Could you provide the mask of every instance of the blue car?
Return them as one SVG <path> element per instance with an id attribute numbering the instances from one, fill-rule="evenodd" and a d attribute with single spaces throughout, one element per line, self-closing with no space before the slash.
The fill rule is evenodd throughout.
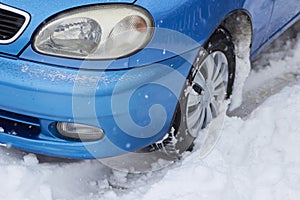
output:
<path id="1" fill-rule="evenodd" d="M 201 136 L 202 130 L 224 111 L 223 106 L 231 98 L 232 102 L 230 106 L 238 105 L 244 78 L 248 69 L 242 69 L 252 59 L 268 44 L 298 20 L 300 16 L 300 0 L 269 0 L 263 1 L 241 0 L 174 0 L 170 1 L 138 0 L 82 0 L 50 1 L 33 0 L 29 3 L 22 0 L 1 0 L 0 7 L 0 143 L 31 152 L 60 157 L 81 159 L 104 158 L 122 155 L 131 152 L 140 153 L 159 152 L 169 160 L 178 159 L 182 153 L 192 148 L 194 139 Z"/>

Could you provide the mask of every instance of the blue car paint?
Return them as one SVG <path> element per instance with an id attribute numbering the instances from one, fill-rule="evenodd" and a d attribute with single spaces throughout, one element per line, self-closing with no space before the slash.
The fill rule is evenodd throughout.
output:
<path id="1" fill-rule="evenodd" d="M 291 21 L 298 13 L 299 15 L 300 7 L 300 1 L 290 0 L 278 0 L 274 1 L 274 9 L 273 13 L 277 13 L 273 15 L 270 22 L 270 26 L 269 30 L 268 35 L 271 36 L 276 33 L 276 32 L 287 24 L 287 22 Z"/>
<path id="2" fill-rule="evenodd" d="M 177 2 L 173 4 L 162 3 L 158 3 L 154 1 L 142 0 L 138 0 L 135 4 L 146 8 L 153 15 L 156 26 L 160 28 L 155 30 L 156 31 L 152 40 L 146 48 L 132 56 L 114 61 L 107 66 L 106 62 L 89 61 L 85 61 L 87 67 L 94 69 L 111 69 L 130 68 L 149 64 L 170 58 L 177 55 L 199 47 L 206 41 L 215 29 L 229 13 L 237 9 L 246 9 L 250 14 L 254 24 L 253 35 L 253 44 L 252 51 L 255 52 L 266 39 L 271 39 L 264 36 L 266 36 L 273 7 L 274 0 L 261 1 L 254 4 L 250 0 L 242 1 L 229 1 L 224 4 L 214 1 L 207 0 L 199 2 L 199 0 L 188 0 Z M 82 61 L 73 59 L 59 58 L 51 56 L 47 56 L 36 53 L 29 45 L 20 56 L 19 58 L 44 63 L 50 63 L 54 65 L 59 65 L 77 68 L 82 68 Z M 185 44 L 181 45 L 180 40 L 176 39 L 179 44 L 176 45 L 182 49 L 176 49 L 175 53 L 171 51 L 167 51 L 163 54 L 162 52 L 165 47 L 171 45 L 166 42 L 168 41 L 172 41 L 173 34 L 163 32 L 164 29 L 169 30 L 173 30 L 186 36 L 191 38 L 195 41 L 189 45 Z M 176 34 L 175 37 L 183 37 Z M 268 20 L 260 20 L 263 18 Z M 261 12 L 262 9 L 266 12 Z M 198 6 L 193 6 L 197 4 Z"/>
<path id="3" fill-rule="evenodd" d="M 272 38 L 267 35 L 268 25 L 271 18 L 274 1 L 255 2 L 251 4 L 251 0 L 229 0 L 225 2 L 205 0 L 200 1 L 192 0 L 176 0 L 171 3 L 160 1 L 138 0 L 135 4 L 146 8 L 153 15 L 156 27 L 163 29 L 157 29 L 151 42 L 145 49 L 127 58 L 119 59 L 115 61 L 82 61 L 41 55 L 33 51 L 30 45 L 30 39 L 35 29 L 45 20 L 60 11 L 85 4 L 93 4 L 100 1 L 85 1 L 79 0 L 54 3 L 48 6 L 46 10 L 40 8 L 44 6 L 42 2 L 37 0 L 29 4 L 20 0 L 6 0 L 1 2 L 25 10 L 31 14 L 31 22 L 21 37 L 14 43 L 7 45 L 0 45 L 0 52 L 6 53 L 0 59 L 1 66 L 0 77 L 0 109 L 33 117 L 39 119 L 41 132 L 33 139 L 5 133 L 0 134 L 0 142 L 9 143 L 18 148 L 43 154 L 73 158 L 88 158 L 112 156 L 140 149 L 162 138 L 168 130 L 177 102 L 178 92 L 174 93 L 163 87 L 152 83 L 161 78 L 171 81 L 176 80 L 172 75 L 166 75 L 160 65 L 168 66 L 186 77 L 197 52 L 214 30 L 229 13 L 237 9 L 246 9 L 250 14 L 253 22 L 254 32 L 253 49 L 257 52 L 261 45 L 270 42 Z M 58 137 L 54 126 L 56 121 L 66 121 L 87 124 L 102 127 L 105 131 L 105 138 L 99 141 L 86 143 L 71 141 Z M 151 129 L 136 135 L 132 135 L 119 128 L 113 115 L 121 118 L 130 116 L 138 126 L 145 127 L 150 124 L 151 120 L 148 115 L 150 107 L 155 104 L 162 104 L 167 114 L 166 123 L 157 134 L 153 135 Z M 130 100 L 129 111 L 123 110 L 115 114 L 111 107 L 112 96 L 122 99 L 122 94 L 146 80 L 150 82 L 135 90 Z M 167 29 L 171 29 L 188 36 L 195 40 L 183 45 L 179 44 L 177 48 L 164 49 L 164 45 L 169 46 L 168 42 L 181 37 L 177 35 L 168 35 Z M 121 92 L 116 95 L 112 95 L 119 80 L 123 80 Z M 155 112 L 152 119 L 160 119 L 162 112 Z M 179 92 L 184 81 L 179 79 L 176 83 Z M 272 31 L 277 33 L 288 27 L 287 25 Z M 94 70 L 77 70 L 73 68 L 90 68 Z M 130 76 L 124 79 L 121 78 L 130 72 Z M 109 69 L 106 71 L 98 71 L 94 69 Z M 91 101 L 95 102 L 95 107 L 90 106 Z M 142 74 L 139 68 L 133 68 L 143 66 Z M 267 20 L 259 20 L 262 16 Z M 177 56 L 185 52 L 184 56 Z M 267 12 L 260 13 L 261 9 Z M 129 3 L 132 1 L 121 1 Z"/>
<path id="4" fill-rule="evenodd" d="M 253 3 L 253 0 L 245 0 L 244 5 L 243 3 L 243 8 L 249 12 L 253 26 L 253 35 L 252 48 L 252 52 L 255 52 L 261 45 L 261 44 L 265 42 L 267 38 L 266 37 L 267 32 L 269 29 L 269 23 L 271 18 L 274 5 L 274 0 L 256 1 L 258 2 Z M 261 20 L 264 19 L 266 20 Z"/>
<path id="5" fill-rule="evenodd" d="M 267 35 L 266 40 L 261 45 L 259 48 L 252 52 L 251 57 L 252 60 L 266 47 L 275 39 L 279 36 L 285 31 L 293 24 L 297 22 L 300 18 L 300 13 L 299 11 L 297 15 L 296 15 L 283 26 L 279 29 L 275 31 L 274 32 L 272 35 Z"/>
<path id="6" fill-rule="evenodd" d="M 203 1 L 202 0 L 200 5 L 198 0 L 184 0 L 179 3 L 169 4 L 165 3 L 161 4 L 154 1 L 137 1 L 135 4 L 145 8 L 153 15 L 156 27 L 161 29 L 155 29 L 155 33 L 149 45 L 141 51 L 127 58 L 118 60 L 116 64 L 109 65 L 109 69 L 130 68 L 149 64 L 170 58 L 201 46 L 211 34 L 215 28 L 228 13 L 233 10 L 238 8 L 236 1 L 228 1 L 225 7 L 219 3 L 207 0 Z M 82 68 L 82 61 L 40 55 L 32 50 L 31 45 L 21 54 L 20 58 L 59 65 L 62 63 L 71 67 Z M 172 45 L 167 42 L 176 40 L 178 48 L 175 53 L 171 51 L 166 51 L 166 53 L 162 53 L 164 48 Z M 183 37 L 177 35 L 177 32 L 184 35 L 185 37 L 189 37 L 196 42 L 190 42 L 190 45 L 185 43 L 179 44 L 180 40 L 176 37 Z M 100 64 L 96 61 L 84 61 L 89 63 L 90 66 L 98 65 L 97 69 L 107 69 L 107 66 Z M 177 31 L 173 34 L 168 32 L 164 34 L 164 30 L 170 30 Z M 199 7 L 194 6 L 198 1 Z M 201 19 L 197 19 L 198 16 Z"/>
<path id="7" fill-rule="evenodd" d="M 156 79 L 172 75 L 170 74 L 165 74 L 161 67 L 156 64 L 134 70 L 130 70 L 130 77 L 122 78 L 128 71 L 126 70 L 99 72 L 91 71 L 80 71 L 67 68 L 60 68 L 49 65 L 43 65 L 27 61 L 19 60 L 14 60 L 7 58 L 0 58 L 0 62 L 3 70 L 0 71 L 0 89 L 1 93 L 0 104 L 0 109 L 38 118 L 41 125 L 41 133 L 34 139 L 22 138 L 8 134 L 0 134 L 0 141 L 6 143 L 11 143 L 15 147 L 43 154 L 74 158 L 86 158 L 103 157 L 117 155 L 129 151 L 137 150 L 148 145 L 164 136 L 168 129 L 175 107 L 177 103 L 176 99 L 179 94 L 174 94 L 164 88 L 157 90 L 157 85 L 149 83 L 141 88 L 138 88 L 130 100 L 130 113 L 133 119 L 137 124 L 144 125 L 150 121 L 145 114 L 154 102 L 161 104 L 166 109 L 167 117 L 167 122 L 158 134 L 148 138 L 134 137 L 123 131 L 118 127 L 112 115 L 111 105 L 111 99 L 115 84 L 121 80 L 125 92 L 130 88 L 134 88 L 138 82 L 145 82 L 148 78 L 152 82 Z M 90 125 L 99 126 L 104 129 L 106 133 L 105 138 L 97 142 L 77 143 L 58 138 L 56 133 L 48 130 L 55 121 L 63 121 L 81 123 Z M 176 57 L 160 63 L 167 67 L 172 62 L 172 67 L 181 73 L 183 77 L 187 76 L 192 61 L 198 51 L 191 51 L 184 58 Z M 96 109 L 92 106 L 89 113 L 89 102 L 95 100 Z M 97 110 L 95 114 L 99 120 L 94 120 L 93 110 Z M 159 112 L 153 119 L 160 119 Z M 145 95 L 151 96 L 151 99 L 144 99 Z M 177 82 L 179 88 L 184 82 Z M 123 99 L 117 96 L 122 94 L 118 94 L 113 97 L 119 99 Z M 91 86 L 91 94 L 87 92 L 90 88 L 87 86 Z M 82 91 L 80 86 L 82 84 L 85 91 Z M 121 112 L 117 114 L 121 116 L 125 114 Z M 142 134 L 151 134 L 151 129 L 150 131 Z M 172 80 L 172 77 L 167 77 L 168 80 Z M 49 87 L 53 89 L 50 93 Z M 90 153 L 92 148 L 93 155 Z M 159 73 L 162 77 L 158 76 Z"/>

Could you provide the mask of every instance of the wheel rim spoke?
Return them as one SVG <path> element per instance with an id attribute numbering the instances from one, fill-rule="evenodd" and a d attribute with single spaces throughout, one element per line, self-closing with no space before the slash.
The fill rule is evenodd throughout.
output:
<path id="1" fill-rule="evenodd" d="M 213 92 L 212 93 L 213 96 L 219 100 L 221 100 L 225 98 L 226 91 L 225 89 L 225 85 L 221 83 L 218 87 L 214 88 Z"/>
<path id="2" fill-rule="evenodd" d="M 194 79 L 193 84 L 197 84 L 203 88 L 206 86 L 205 78 L 204 77 L 200 72 L 196 72 L 196 75 Z"/>
<path id="3" fill-rule="evenodd" d="M 221 84 L 225 82 L 224 81 L 220 76 L 218 79 L 216 79 L 213 83 L 215 87 L 217 87 Z"/>
<path id="4" fill-rule="evenodd" d="M 192 91 L 189 95 L 189 99 L 188 106 L 190 108 L 194 106 L 197 106 L 200 102 L 201 104 L 201 96 L 196 93 L 197 92 Z"/>
<path id="5" fill-rule="evenodd" d="M 201 109 L 200 114 L 200 116 L 197 120 L 193 125 L 191 129 L 192 132 L 193 130 L 193 135 L 198 135 L 198 134 L 201 130 L 202 129 L 205 117 L 204 109 Z"/>
<path id="6" fill-rule="evenodd" d="M 214 99 L 213 101 L 212 99 L 210 106 L 211 106 L 212 116 L 215 117 L 219 114 L 219 109 L 218 102 Z"/>
<path id="7" fill-rule="evenodd" d="M 204 68 L 207 73 L 207 77 L 206 81 L 212 80 L 214 74 L 214 70 L 215 66 L 214 68 L 214 63 L 213 59 L 207 59 L 203 67 L 204 67 Z"/>
<path id="8" fill-rule="evenodd" d="M 215 77 L 214 75 L 213 81 L 215 81 L 220 78 L 223 80 L 225 80 L 225 79 L 224 75 L 228 75 L 225 73 L 227 73 L 228 63 L 226 58 L 224 54 L 221 54 L 217 52 L 215 52 L 214 54 L 213 52 L 214 61 L 216 66 Z"/>
<path id="9" fill-rule="evenodd" d="M 189 92 L 188 98 L 186 115 L 187 119 L 187 127 L 190 134 L 197 137 L 197 133 L 202 130 L 201 129 L 206 127 L 213 119 L 218 116 L 220 107 L 220 101 L 224 101 L 225 97 L 227 84 L 228 80 L 228 62 L 226 57 L 224 53 L 220 51 L 217 51 L 208 56 L 207 57 L 200 66 L 195 73 L 192 82 L 193 87 Z M 193 86 L 197 86 L 196 88 Z"/>
<path id="10" fill-rule="evenodd" d="M 198 106 L 197 107 L 194 111 L 193 111 L 188 114 L 188 119 L 189 117 L 188 123 L 189 127 L 194 127 L 200 116 L 202 112 L 202 107 Z"/>
<path id="11" fill-rule="evenodd" d="M 209 105 L 208 105 L 205 110 L 206 116 L 205 126 L 207 126 L 209 123 L 209 121 L 210 123 L 213 118 L 211 109 Z"/>
<path id="12" fill-rule="evenodd" d="M 200 129 L 204 128 L 204 127 L 205 113 L 203 108 L 202 111 L 199 122 L 199 127 Z"/>

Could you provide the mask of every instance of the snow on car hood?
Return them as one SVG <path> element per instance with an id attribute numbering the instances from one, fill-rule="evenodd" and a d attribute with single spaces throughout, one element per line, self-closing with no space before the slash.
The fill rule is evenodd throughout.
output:
<path id="1" fill-rule="evenodd" d="M 7 54 L 13 55 L 17 55 L 29 42 L 34 32 L 39 25 L 49 17 L 61 11 L 75 7 L 84 5 L 104 3 L 114 3 L 118 2 L 125 3 L 132 3 L 134 0 L 76 0 L 54 1 L 49 1 L 33 0 L 29 1 L 19 0 L 1 0 L 0 3 L 6 5 L 25 11 L 30 14 L 31 18 L 28 26 L 22 35 L 14 42 L 10 44 L 6 45 L 0 45 L 0 52 Z"/>

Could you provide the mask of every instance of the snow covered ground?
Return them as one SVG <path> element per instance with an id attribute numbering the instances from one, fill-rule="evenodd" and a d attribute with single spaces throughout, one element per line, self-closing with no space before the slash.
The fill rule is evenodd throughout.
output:
<path id="1" fill-rule="evenodd" d="M 97 161 L 85 161 L 81 162 L 53 159 L 24 153 L 16 150 L 3 148 L 0 149 L 0 199 L 19 200 L 50 200 L 54 199 L 67 200 L 94 199 L 113 200 L 117 199 L 128 200 L 142 199 L 147 200 L 221 200 L 300 200 L 300 128 L 299 124 L 300 116 L 300 41 L 299 26 L 296 26 L 283 37 L 275 42 L 272 47 L 253 63 L 254 68 L 246 83 L 243 105 L 225 118 L 222 137 L 213 152 L 204 159 L 200 159 L 197 144 L 194 152 L 186 154 L 183 160 L 163 170 L 141 175 L 129 175 L 125 177 L 123 174 L 114 173 L 108 168 L 102 165 Z M 112 187 L 109 183 L 116 183 L 117 187 Z"/>

